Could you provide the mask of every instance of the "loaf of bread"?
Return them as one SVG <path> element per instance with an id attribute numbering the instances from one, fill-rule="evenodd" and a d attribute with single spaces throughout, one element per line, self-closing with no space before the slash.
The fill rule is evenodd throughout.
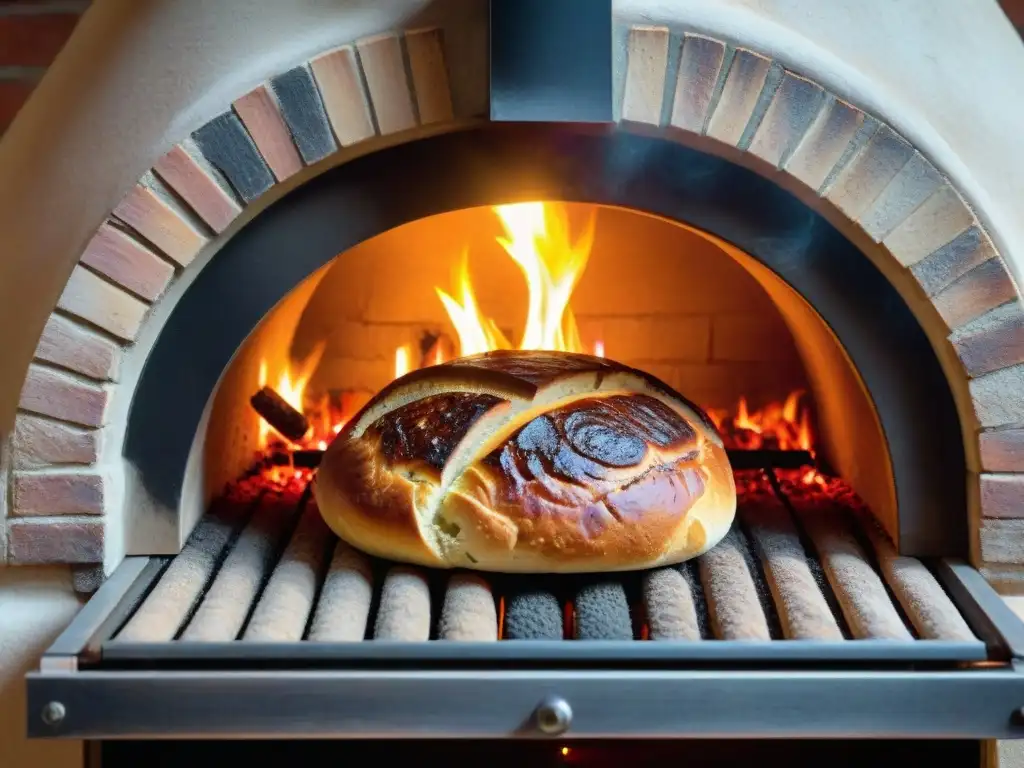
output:
<path id="1" fill-rule="evenodd" d="M 326 451 L 314 481 L 314 493 L 323 518 L 341 539 L 371 555 L 425 566 L 507 572 L 593 572 L 637 569 L 680 562 L 706 552 L 726 534 L 735 516 L 736 497 L 732 471 L 720 437 L 706 415 L 657 378 L 602 358 L 558 352 L 505 351 L 467 357 L 413 372 L 388 385 L 346 425 Z"/>

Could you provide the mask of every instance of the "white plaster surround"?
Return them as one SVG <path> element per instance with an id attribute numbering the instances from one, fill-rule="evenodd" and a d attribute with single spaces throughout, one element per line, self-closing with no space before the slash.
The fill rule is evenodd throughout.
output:
<path id="1" fill-rule="evenodd" d="M 94 0 L 68 44 L 0 143 L 0 320 L 4 341 L 4 362 L 0 369 L 0 489 L 6 476 L 7 447 L 25 375 L 43 327 L 84 248 L 102 221 L 160 156 L 239 97 L 271 77 L 338 45 L 391 29 L 429 25 L 433 19 L 460 15 L 480 21 L 486 19 L 486 0 L 293 0 L 287 4 L 252 0 Z M 940 168 L 977 213 L 1019 287 L 1024 280 L 1024 86 L 1024 44 L 993 0 L 690 0 L 614 0 L 619 23 L 680 26 L 721 38 L 771 57 L 890 125 Z M 22 685 L 19 671 L 42 637 L 69 618 L 74 603 L 66 566 L 24 570 L 17 578 L 0 579 L 0 701 L 19 701 L 10 691 Z M 24 601 L 39 598 L 31 621 L 20 614 L 24 629 L 14 630 L 2 606 Z M 38 765 L 14 742 L 0 744 L 0 765 Z M 136 375 L 148 347 L 139 343 L 122 369 L 122 387 Z M 1 709 L 0 733 L 21 733 L 24 713 Z M 70 751 L 47 765 L 74 765 Z M 116 546 L 107 555 L 108 570 L 121 558 Z"/>

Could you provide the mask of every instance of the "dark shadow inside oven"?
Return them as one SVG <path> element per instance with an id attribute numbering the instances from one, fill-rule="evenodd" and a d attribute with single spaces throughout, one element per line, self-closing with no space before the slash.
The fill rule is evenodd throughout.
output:
<path id="1" fill-rule="evenodd" d="M 176 768 L 204 760 L 233 760 L 266 764 L 298 760 L 311 768 L 343 761 L 351 750 L 364 763 L 387 761 L 417 763 L 432 759 L 452 765 L 534 766 L 538 768 L 570 766 L 597 768 L 627 764 L 639 768 L 677 763 L 699 767 L 730 766 L 768 761 L 794 768 L 826 765 L 837 768 L 871 765 L 884 768 L 937 762 L 962 766 L 981 765 L 982 747 L 978 741 L 964 740 L 927 741 L 917 740 L 702 739 L 696 740 L 629 741 L 599 740 L 554 742 L 550 741 L 502 741 L 500 747 L 492 740 L 369 740 L 356 742 L 320 741 L 111 741 L 102 743 L 100 761 L 102 768 L 143 765 L 153 768 Z"/>

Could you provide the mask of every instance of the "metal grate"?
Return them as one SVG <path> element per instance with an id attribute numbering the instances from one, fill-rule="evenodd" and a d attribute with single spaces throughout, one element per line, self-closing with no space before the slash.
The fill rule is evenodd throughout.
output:
<path id="1" fill-rule="evenodd" d="M 230 642 L 494 640 L 805 640 L 976 641 L 973 633 L 925 563 L 901 555 L 846 484 L 834 478 L 806 482 L 805 470 L 737 471 L 739 506 L 736 524 L 723 541 L 694 562 L 644 572 L 574 576 L 521 576 L 428 570 L 368 558 L 332 535 L 300 481 L 279 488 L 253 478 L 236 484 L 212 508 L 115 637 L 116 642 L 151 643 Z"/>

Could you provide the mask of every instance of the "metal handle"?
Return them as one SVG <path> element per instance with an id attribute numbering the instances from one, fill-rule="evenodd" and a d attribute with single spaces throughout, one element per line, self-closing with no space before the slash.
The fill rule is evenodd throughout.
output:
<path id="1" fill-rule="evenodd" d="M 572 710 L 569 704 L 563 698 L 554 696 L 546 699 L 535 709 L 535 718 L 538 729 L 545 734 L 555 736 L 565 733 L 571 725 L 572 717 Z"/>

